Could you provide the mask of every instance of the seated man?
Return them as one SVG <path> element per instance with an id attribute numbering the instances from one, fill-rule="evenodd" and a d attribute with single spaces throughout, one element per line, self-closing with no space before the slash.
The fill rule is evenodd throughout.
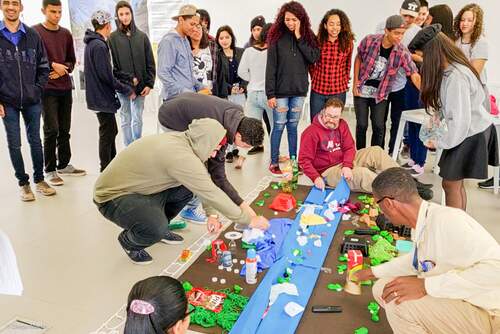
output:
<path id="1" fill-rule="evenodd" d="M 381 147 L 375 146 L 362 149 L 356 152 L 355 144 L 347 122 L 341 118 L 344 105 L 340 99 L 332 98 L 327 101 L 323 109 L 313 120 L 311 125 L 306 128 L 302 134 L 299 157 L 299 163 L 304 172 L 314 183 L 317 188 L 324 189 L 326 179 L 326 185 L 335 187 L 343 175 L 351 189 L 356 192 L 372 193 L 372 183 L 377 175 L 376 171 L 382 171 L 398 165 Z M 416 181 L 421 196 L 426 199 L 432 199 L 433 193 L 429 186 Z"/>
<path id="2" fill-rule="evenodd" d="M 269 221 L 261 216 L 250 216 L 248 212 L 236 206 L 224 192 L 214 184 L 205 165 L 206 161 L 226 144 L 226 131 L 218 121 L 210 119 L 201 119 L 193 122 L 185 132 L 173 132 L 145 137 L 131 144 L 116 157 L 97 179 L 94 190 L 94 201 L 102 215 L 124 229 L 117 239 L 132 261 L 137 264 L 147 264 L 152 262 L 152 258 L 144 249 L 161 240 L 168 244 L 178 244 L 184 241 L 182 237 L 169 231 L 169 223 L 191 199 L 194 194 L 200 198 L 209 216 L 207 226 L 209 231 L 218 232 L 221 227 L 214 209 L 218 211 L 231 221 L 256 228 L 267 229 Z"/>
<path id="3" fill-rule="evenodd" d="M 391 168 L 381 173 L 373 182 L 373 196 L 386 216 L 394 225 L 402 225 L 412 228 L 413 250 L 386 263 L 355 273 L 357 280 L 380 278 L 373 287 L 373 294 L 378 303 L 385 308 L 386 314 L 394 333 L 500 333 L 500 246 L 484 228 L 464 211 L 424 201 L 419 197 L 409 172 L 401 168 Z"/>
<path id="4" fill-rule="evenodd" d="M 227 143 L 243 148 L 249 148 L 262 145 L 264 137 L 264 132 L 261 120 L 245 117 L 243 108 L 224 99 L 191 92 L 186 92 L 164 102 L 159 110 L 158 120 L 165 130 L 185 131 L 194 119 L 209 118 L 217 120 L 227 130 Z M 227 194 L 233 202 L 253 215 L 255 214 L 248 204 L 244 202 L 227 178 L 225 170 L 225 154 L 227 145 L 224 145 L 218 152 L 216 156 L 209 159 L 207 164 L 209 172 L 214 183 Z M 179 214 L 183 218 L 196 223 L 204 222 L 205 218 L 204 214 L 197 209 L 198 203 L 192 202 Z"/>

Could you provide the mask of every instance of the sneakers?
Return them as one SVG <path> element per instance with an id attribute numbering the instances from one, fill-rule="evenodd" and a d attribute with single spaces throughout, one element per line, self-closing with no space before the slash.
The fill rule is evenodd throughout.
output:
<path id="1" fill-rule="evenodd" d="M 232 163 L 234 160 L 234 156 L 232 152 L 228 152 L 226 155 L 225 159 L 227 163 Z"/>
<path id="2" fill-rule="evenodd" d="M 482 189 L 493 189 L 494 185 L 494 181 L 493 176 L 492 178 L 489 178 L 489 179 L 478 183 L 478 187 Z"/>
<path id="3" fill-rule="evenodd" d="M 429 189 L 433 187 L 433 184 L 429 184 L 423 183 L 419 181 L 415 178 L 414 179 L 415 183 L 418 189 L 419 188 L 424 188 Z"/>
<path id="4" fill-rule="evenodd" d="M 415 164 L 415 162 L 411 159 L 409 159 L 407 163 L 404 164 L 400 167 L 407 169 L 412 169 Z"/>
<path id="5" fill-rule="evenodd" d="M 194 208 L 192 207 L 187 207 L 183 209 L 179 215 L 181 218 L 190 222 L 201 225 L 206 224 L 207 219 L 206 215 L 200 205 Z"/>
<path id="6" fill-rule="evenodd" d="M 35 197 L 31 189 L 29 184 L 26 185 L 22 186 L 21 185 L 20 192 L 21 200 L 25 202 L 34 201 L 35 199 Z"/>
<path id="7" fill-rule="evenodd" d="M 61 175 L 74 176 L 82 176 L 86 175 L 86 171 L 84 170 L 75 168 L 73 165 L 69 164 L 64 169 L 60 169 L 56 171 Z"/>
<path id="8" fill-rule="evenodd" d="M 418 177 L 424 174 L 424 167 L 422 167 L 418 165 L 415 164 L 410 170 L 411 175 L 414 177 Z"/>
<path id="9" fill-rule="evenodd" d="M 166 243 L 164 244 L 175 245 L 182 244 L 184 240 L 183 237 L 177 234 L 170 231 L 168 231 L 164 238 L 161 239 L 161 242 Z"/>
<path id="10" fill-rule="evenodd" d="M 36 182 L 35 187 L 37 192 L 45 196 L 52 196 L 56 194 L 56 190 L 48 185 L 46 181 L 42 181 L 37 183 Z"/>
<path id="11" fill-rule="evenodd" d="M 253 148 L 249 150 L 247 154 L 249 155 L 253 155 L 264 152 L 264 146 L 257 146 L 253 147 Z"/>
<path id="12" fill-rule="evenodd" d="M 63 179 L 59 177 L 58 173 L 55 171 L 51 172 L 48 172 L 46 175 L 47 181 L 50 185 L 55 186 L 60 186 L 64 184 L 64 180 Z"/>
<path id="13" fill-rule="evenodd" d="M 138 251 L 129 251 L 124 249 L 125 252 L 133 263 L 139 265 L 147 265 L 152 263 L 153 259 L 148 252 L 143 249 Z"/>
<path id="14" fill-rule="evenodd" d="M 238 158 L 236 162 L 235 168 L 238 169 L 242 169 L 243 164 L 246 158 L 243 156 L 238 156 Z"/>
<path id="15" fill-rule="evenodd" d="M 273 176 L 282 176 L 283 173 L 282 172 L 279 166 L 280 165 L 274 165 L 272 164 L 269 166 L 269 170 Z"/>

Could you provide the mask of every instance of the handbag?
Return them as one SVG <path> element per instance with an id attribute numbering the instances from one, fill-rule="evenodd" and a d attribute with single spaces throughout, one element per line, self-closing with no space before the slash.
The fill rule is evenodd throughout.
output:
<path id="1" fill-rule="evenodd" d="M 430 113 L 426 113 L 426 118 L 424 122 L 421 127 L 419 134 L 419 138 L 424 144 L 429 141 L 437 142 L 441 137 L 445 135 L 448 130 L 444 116 L 442 112 L 432 109 Z"/>

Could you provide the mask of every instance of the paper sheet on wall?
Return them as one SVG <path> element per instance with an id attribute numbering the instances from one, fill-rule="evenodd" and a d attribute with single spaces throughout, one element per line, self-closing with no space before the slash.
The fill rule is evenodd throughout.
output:
<path id="1" fill-rule="evenodd" d="M 15 254 L 12 246 L 9 239 L 6 234 L 0 231 L 0 294 L 12 295 L 16 295 L 20 296 L 23 291 L 23 287 L 19 272 Z"/>

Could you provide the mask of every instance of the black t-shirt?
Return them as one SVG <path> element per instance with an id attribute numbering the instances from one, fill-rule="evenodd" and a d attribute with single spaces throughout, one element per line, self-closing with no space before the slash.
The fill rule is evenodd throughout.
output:
<path id="1" fill-rule="evenodd" d="M 384 48 L 381 44 L 380 51 L 379 55 L 376 61 L 372 72 L 369 78 L 365 83 L 365 85 L 373 87 L 378 88 L 379 85 L 386 71 L 389 58 L 393 48 L 393 45 L 389 48 Z"/>

